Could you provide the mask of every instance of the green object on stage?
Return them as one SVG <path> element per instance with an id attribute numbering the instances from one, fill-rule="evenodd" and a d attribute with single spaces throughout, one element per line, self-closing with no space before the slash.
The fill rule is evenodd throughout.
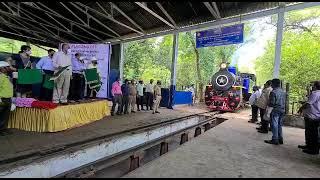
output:
<path id="1" fill-rule="evenodd" d="M 44 80 L 43 87 L 49 89 L 53 89 L 54 87 L 54 81 L 49 79 L 53 76 L 51 75 L 46 74 Z"/>
<path id="2" fill-rule="evenodd" d="M 89 88 L 95 90 L 97 93 L 100 89 L 101 85 L 100 77 L 98 73 L 96 68 L 92 68 L 90 69 L 86 69 L 85 72 L 85 78 L 86 82 L 89 86 Z"/>
<path id="3" fill-rule="evenodd" d="M 60 77 L 60 75 L 71 65 L 64 67 L 63 67 L 56 72 L 54 74 L 50 79 L 51 80 L 55 80 Z"/>
<path id="4" fill-rule="evenodd" d="M 100 82 L 99 79 L 99 73 L 98 75 L 97 70 L 96 68 L 92 68 L 90 69 L 86 69 L 85 72 L 85 76 L 87 84 L 95 83 L 99 83 Z"/>
<path id="5" fill-rule="evenodd" d="M 38 69 L 18 69 L 18 84 L 37 84 L 42 83 L 43 77 L 41 71 Z"/>

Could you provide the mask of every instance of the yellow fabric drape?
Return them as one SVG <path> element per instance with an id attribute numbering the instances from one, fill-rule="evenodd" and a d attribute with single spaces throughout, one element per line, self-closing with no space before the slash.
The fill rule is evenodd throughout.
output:
<path id="1" fill-rule="evenodd" d="M 55 132 L 65 130 L 71 128 L 77 127 L 91 122 L 99 120 L 106 116 L 110 115 L 108 102 L 105 100 L 86 103 L 78 104 L 63 106 L 58 106 L 57 108 L 49 110 L 36 108 L 18 108 L 13 112 L 11 113 L 8 124 L 8 128 L 14 128 L 27 131 L 44 132 Z"/>

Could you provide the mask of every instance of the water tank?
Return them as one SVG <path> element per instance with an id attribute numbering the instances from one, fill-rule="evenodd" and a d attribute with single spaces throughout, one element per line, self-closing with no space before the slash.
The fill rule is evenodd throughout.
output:
<path id="1" fill-rule="evenodd" d="M 236 68 L 236 67 L 229 66 L 228 69 L 229 72 L 234 74 L 235 75 L 236 75 L 236 71 L 237 73 Z"/>

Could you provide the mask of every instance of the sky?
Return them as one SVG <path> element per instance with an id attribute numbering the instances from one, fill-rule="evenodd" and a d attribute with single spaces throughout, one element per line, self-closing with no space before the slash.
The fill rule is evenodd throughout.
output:
<path id="1" fill-rule="evenodd" d="M 249 71 L 255 74 L 254 65 L 255 60 L 265 52 L 265 47 L 267 44 L 268 40 L 270 40 L 275 37 L 276 29 L 273 25 L 266 24 L 266 22 L 271 18 L 269 17 L 263 17 L 265 18 L 261 18 L 254 20 L 250 21 L 254 23 L 253 27 L 253 31 L 251 35 L 251 37 L 256 41 L 249 42 L 244 45 L 237 50 L 232 57 L 231 64 L 237 63 L 239 68 L 247 69 L 251 70 Z"/>

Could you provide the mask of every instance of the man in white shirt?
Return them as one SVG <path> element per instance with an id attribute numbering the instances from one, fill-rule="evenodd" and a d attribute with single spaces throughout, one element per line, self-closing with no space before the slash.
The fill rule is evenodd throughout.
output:
<path id="1" fill-rule="evenodd" d="M 64 67 L 68 67 L 55 81 L 55 85 L 53 95 L 53 103 L 58 103 L 67 104 L 68 102 L 67 98 L 69 93 L 70 80 L 72 75 L 72 67 L 71 56 L 71 52 L 70 48 L 68 44 L 62 44 L 62 50 L 58 52 L 55 53 L 53 57 L 53 64 L 55 72 L 59 71 L 60 69 Z"/>
<path id="2" fill-rule="evenodd" d="M 257 99 L 260 97 L 261 93 L 258 87 L 259 86 L 253 86 L 253 92 L 249 99 L 249 102 L 251 106 L 252 110 L 252 119 L 249 121 L 248 122 L 254 123 L 258 121 L 258 110 L 259 110 L 258 106 L 256 106 Z"/>
<path id="3" fill-rule="evenodd" d="M 151 79 L 149 84 L 146 85 L 146 98 L 147 102 L 146 107 L 147 109 L 146 110 L 148 111 L 150 107 L 150 110 L 153 110 L 152 106 L 153 107 L 154 92 L 153 79 Z"/>
<path id="4" fill-rule="evenodd" d="M 45 82 L 45 77 L 53 75 L 54 71 L 54 68 L 52 58 L 55 52 L 53 49 L 49 49 L 48 52 L 48 56 L 42 57 L 38 62 L 36 65 L 37 70 L 38 69 L 41 69 L 44 75 L 43 76 L 43 82 L 42 84 Z M 40 98 L 46 101 L 51 101 L 52 99 L 53 91 L 54 90 L 45 88 L 42 86 L 41 89 L 41 93 Z"/>
<path id="5" fill-rule="evenodd" d="M 141 110 L 145 110 L 143 107 L 143 98 L 144 96 L 143 91 L 144 85 L 142 80 L 141 79 L 137 85 L 137 108 L 139 112 L 140 110 L 139 106 L 141 106 Z"/>

